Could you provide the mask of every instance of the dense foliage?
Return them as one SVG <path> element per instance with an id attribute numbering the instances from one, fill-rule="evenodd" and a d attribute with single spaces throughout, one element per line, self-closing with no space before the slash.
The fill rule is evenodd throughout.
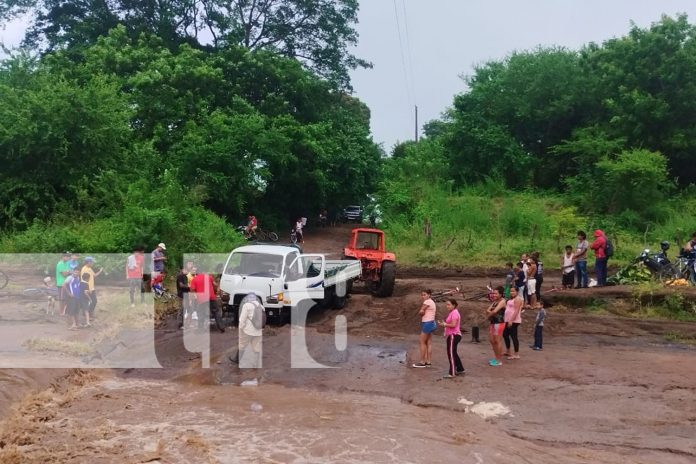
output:
<path id="1" fill-rule="evenodd" d="M 122 26 L 130 38 L 135 39 L 143 34 L 157 36 L 172 51 L 182 44 L 204 49 L 220 49 L 235 45 L 252 51 L 261 50 L 271 51 L 301 61 L 335 85 L 341 87 L 350 87 L 348 71 L 357 67 L 366 67 L 370 64 L 348 53 L 348 48 L 358 43 L 356 31 L 358 0 L 81 0 L 5 0 L 0 7 L 0 22 L 20 14 L 32 13 L 33 22 L 24 42 L 33 47 L 42 47 L 49 51 L 67 49 L 77 52 L 94 44 L 116 26 Z"/>
<path id="2" fill-rule="evenodd" d="M 27 230 L 26 237 L 50 236 L 46 223 L 64 235 L 63 246 L 58 239 L 33 243 L 18 236 L 4 241 L 6 250 L 40 251 L 69 247 L 108 251 L 123 251 L 142 240 L 148 243 L 169 237 L 170 241 L 186 243 L 189 251 L 220 246 L 220 240 L 204 241 L 210 234 L 205 230 L 191 231 L 191 227 L 220 231 L 219 221 L 207 210 L 234 223 L 253 211 L 267 227 L 283 227 L 299 215 L 313 215 L 323 207 L 358 202 L 376 185 L 382 153 L 370 136 L 368 107 L 304 68 L 298 61 L 270 51 L 253 51 L 237 46 L 203 50 L 184 43 L 172 49 L 162 37 L 144 34 L 133 39 L 124 26 L 117 26 L 92 45 L 55 51 L 37 58 L 19 54 L 3 62 L 0 69 L 0 194 L 5 200 L 0 212 L 0 227 L 6 232 Z M 78 244 L 66 230 L 89 221 Z M 99 245 L 83 234 L 96 229 Z"/>
<path id="3" fill-rule="evenodd" d="M 684 187 L 696 182 L 696 113 L 694 109 L 696 86 L 696 29 L 683 15 L 676 18 L 665 17 L 645 30 L 634 25 L 627 36 L 589 45 L 577 52 L 559 48 L 544 48 L 511 54 L 507 59 L 483 64 L 467 79 L 469 90 L 455 97 L 453 105 L 443 120 L 426 125 L 426 135 L 440 141 L 452 170 L 451 179 L 468 184 L 490 178 L 500 179 L 511 188 L 530 187 L 571 192 L 583 212 L 618 214 L 628 211 L 638 212 L 643 219 L 661 220 L 659 208 L 650 207 L 673 192 L 675 186 Z"/>
<path id="4" fill-rule="evenodd" d="M 484 63 L 467 80 L 468 90 L 457 96 L 443 118 L 425 124 L 425 137 L 418 144 L 411 142 L 397 145 L 386 165 L 379 195 L 387 224 L 399 249 L 417 262 L 498 265 L 518 253 L 536 248 L 554 256 L 567 241 L 572 241 L 577 229 L 604 228 L 619 245 L 618 259 L 628 260 L 643 247 L 667 239 L 683 244 L 696 227 L 691 211 L 696 171 L 696 27 L 683 16 L 665 17 L 645 30 L 633 25 L 627 36 L 585 46 L 579 52 L 554 47 L 514 53 L 504 60 Z M 433 246 L 424 249 L 422 225 L 426 216 L 433 224 Z"/>

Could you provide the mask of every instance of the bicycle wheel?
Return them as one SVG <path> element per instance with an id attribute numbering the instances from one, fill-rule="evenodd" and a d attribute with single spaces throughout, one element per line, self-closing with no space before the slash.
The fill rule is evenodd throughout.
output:
<path id="1" fill-rule="evenodd" d="M 5 288 L 8 283 L 9 280 L 6 274 L 2 271 L 0 271 L 0 289 L 1 289 Z"/>
<path id="2" fill-rule="evenodd" d="M 279 238 L 277 234 L 277 233 L 270 231 L 272 232 L 268 232 L 267 235 L 268 239 L 269 239 L 274 242 L 277 242 Z"/>

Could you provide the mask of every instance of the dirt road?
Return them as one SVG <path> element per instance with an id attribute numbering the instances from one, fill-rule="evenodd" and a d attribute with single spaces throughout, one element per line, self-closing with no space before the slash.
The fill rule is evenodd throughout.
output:
<path id="1" fill-rule="evenodd" d="M 4 404 L 13 403 L 14 412 L 6 412 L 0 428 L 0 462 L 34 463 L 191 462 L 439 462 L 486 463 L 518 462 L 543 463 L 693 463 L 696 459 L 696 351 L 692 345 L 672 343 L 675 334 L 696 334 L 696 324 L 640 320 L 591 313 L 580 308 L 553 307 L 548 318 L 544 352 L 529 350 L 533 314 L 524 313 L 521 359 L 493 369 L 486 364 L 491 355 L 484 329 L 481 344 L 471 344 L 466 333 L 460 351 L 468 373 L 454 380 L 442 379 L 447 362 L 441 335 L 435 337 L 434 368 L 409 369 L 417 350 L 418 294 L 422 287 L 449 288 L 462 284 L 465 296 L 480 292 L 496 275 L 480 270 L 476 276 L 408 272 L 398 279 L 394 298 L 376 299 L 359 287 L 343 311 L 312 312 L 305 334 L 311 356 L 331 369 L 291 369 L 290 326 L 267 329 L 264 337 L 264 379 L 259 387 L 238 387 L 248 375 L 227 362 L 227 354 L 237 344 L 234 331 L 211 334 L 213 358 L 210 369 L 201 369 L 199 356 L 184 350 L 180 334 L 171 320 L 156 332 L 157 357 L 164 369 L 94 370 L 72 372 L 49 385 L 44 371 L 20 370 L 0 371 L 0 381 L 7 392 Z M 307 233 L 306 251 L 329 251 L 339 256 L 341 244 L 347 240 L 348 228 Z M 349 338 L 347 350 L 336 350 L 332 331 L 338 314 L 347 318 Z M 480 320 L 485 302 L 474 301 L 462 305 L 465 328 Z M 38 388 L 39 392 L 17 402 L 28 388 Z"/>

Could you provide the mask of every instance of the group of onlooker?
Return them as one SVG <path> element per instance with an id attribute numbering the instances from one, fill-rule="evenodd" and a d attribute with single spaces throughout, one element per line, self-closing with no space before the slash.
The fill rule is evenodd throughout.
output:
<path id="1" fill-rule="evenodd" d="M 543 273 L 544 265 L 540 258 L 540 253 L 536 251 L 529 254 L 522 254 L 519 261 L 515 265 L 511 262 L 506 263 L 508 270 L 504 286 L 504 296 L 509 299 L 512 288 L 516 289 L 525 306 L 535 308 L 538 302 L 541 298 L 541 289 L 543 282 Z"/>
<path id="2" fill-rule="evenodd" d="M 489 365 L 494 367 L 501 366 L 503 357 L 512 360 L 520 359 L 519 348 L 518 329 L 522 322 L 522 316 L 524 301 L 521 292 L 516 286 L 509 289 L 509 294 L 507 298 L 505 288 L 501 286 L 493 290 L 490 295 L 492 302 L 485 312 L 491 327 L 489 331 L 490 341 L 495 357 L 489 361 Z M 543 349 L 543 329 L 546 313 L 543 300 L 538 299 L 532 307 L 537 311 L 535 321 L 534 343 L 529 347 L 538 352 Z M 503 342 L 505 346 L 505 352 L 503 348 Z"/>
<path id="3" fill-rule="evenodd" d="M 594 232 L 594 240 L 591 244 L 588 242 L 586 233 L 581 230 L 577 232 L 577 243 L 574 251 L 572 245 L 566 245 L 565 249 L 565 253 L 561 256 L 562 286 L 567 289 L 572 289 L 576 279 L 575 289 L 586 288 L 589 286 L 589 278 L 587 268 L 587 257 L 589 250 L 592 250 L 595 256 L 596 286 L 601 287 L 606 285 L 607 281 L 607 266 L 608 260 L 613 253 L 613 247 L 602 230 L 598 229 Z"/>
<path id="4" fill-rule="evenodd" d="M 176 279 L 177 295 L 181 303 L 177 317 L 178 328 L 183 329 L 185 325 L 189 326 L 197 322 L 198 328 L 202 329 L 211 314 L 215 318 L 217 328 L 221 333 L 225 332 L 222 317 L 221 303 L 218 298 L 218 283 L 211 273 L 199 273 L 198 268 L 193 261 L 189 261 L 179 269 Z"/>
<path id="5" fill-rule="evenodd" d="M 64 252 L 61 259 L 56 265 L 55 272 L 60 314 L 69 318 L 70 330 L 76 330 L 82 327 L 91 327 L 91 323 L 95 318 L 95 310 L 97 303 L 97 293 L 95 287 L 95 278 L 102 273 L 104 269 L 94 270 L 95 259 L 89 255 L 80 262 L 79 255 L 69 252 Z"/>
<path id="6" fill-rule="evenodd" d="M 518 330 L 521 324 L 524 301 L 521 290 L 512 285 L 508 290 L 501 286 L 492 290 L 490 295 L 491 303 L 486 312 L 486 317 L 490 324 L 489 336 L 495 357 L 488 362 L 490 366 L 502 366 L 504 356 L 509 360 L 520 360 Z M 436 321 L 437 307 L 432 297 L 432 290 L 426 289 L 421 292 L 422 303 L 419 309 L 419 315 L 421 319 L 419 346 L 420 361 L 412 364 L 413 368 L 427 368 L 432 366 L 432 337 L 438 326 L 444 328 L 448 361 L 448 371 L 444 378 L 453 378 L 466 372 L 456 349 L 462 338 L 461 317 L 456 299 L 451 298 L 446 301 L 447 317 Z M 542 300 L 537 300 L 534 306 L 537 312 L 535 322 L 534 343 L 529 347 L 537 351 L 543 350 L 543 329 L 546 312 Z"/>

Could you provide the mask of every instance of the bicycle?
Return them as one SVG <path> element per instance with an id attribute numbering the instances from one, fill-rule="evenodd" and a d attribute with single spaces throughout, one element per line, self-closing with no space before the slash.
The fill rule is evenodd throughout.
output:
<path id="1" fill-rule="evenodd" d="M 448 297 L 452 297 L 453 295 L 457 295 L 461 294 L 460 287 L 458 286 L 453 289 L 446 290 L 434 292 L 431 295 L 431 299 L 436 302 L 444 302 Z"/>
<path id="2" fill-rule="evenodd" d="M 292 229 L 290 235 L 290 240 L 293 245 L 296 245 L 298 241 L 297 236 L 296 229 Z"/>
<path id="3" fill-rule="evenodd" d="M 268 241 L 277 242 L 279 239 L 278 234 L 272 231 L 267 231 L 260 228 L 257 228 L 256 235 L 257 239 L 261 241 Z"/>
<path id="4" fill-rule="evenodd" d="M 238 226 L 237 230 L 246 240 L 251 241 L 271 241 L 276 242 L 279 238 L 276 232 L 270 231 L 266 231 L 258 227 L 255 232 L 248 233 L 246 226 Z"/>

